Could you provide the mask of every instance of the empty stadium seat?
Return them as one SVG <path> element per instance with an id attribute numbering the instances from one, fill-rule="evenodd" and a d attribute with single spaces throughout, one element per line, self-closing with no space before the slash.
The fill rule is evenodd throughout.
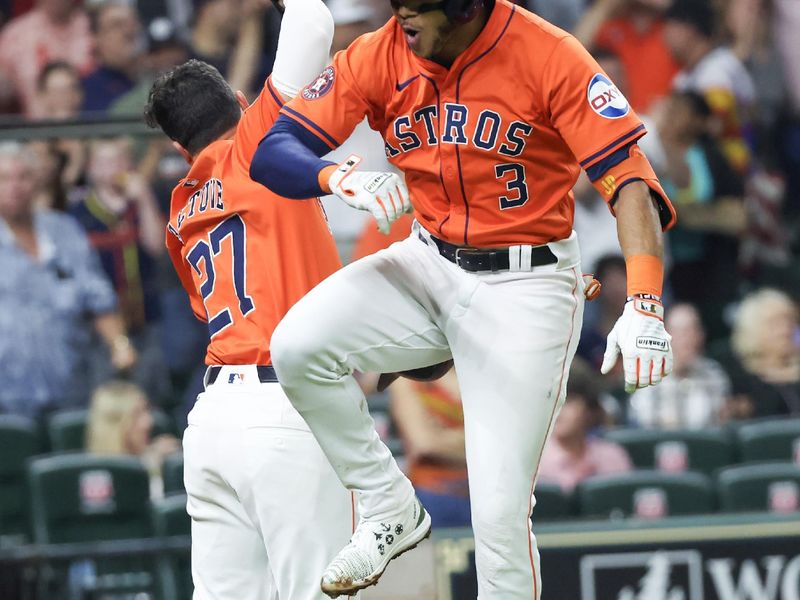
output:
<path id="1" fill-rule="evenodd" d="M 766 511 L 787 513 L 800 511 L 800 466 L 786 462 L 776 462 L 734 466 L 721 470 L 717 476 L 717 485 L 721 508 L 730 511 Z"/>
<path id="2" fill-rule="evenodd" d="M 42 543 L 77 542 L 146 537 L 151 535 L 151 521 L 149 511 L 149 476 L 139 458 L 126 456 L 97 456 L 81 453 L 50 456 L 31 460 L 27 474 L 30 488 L 34 542 Z"/>
<path id="3" fill-rule="evenodd" d="M 152 521 L 149 497 L 149 475 L 139 458 L 129 456 L 98 456 L 80 453 L 71 453 L 32 459 L 27 469 L 31 500 L 33 540 L 41 544 L 78 542 L 94 542 L 152 537 Z M 76 569 L 90 572 L 91 576 L 81 582 L 79 591 L 85 598 L 132 598 L 139 594 L 151 593 L 155 584 L 153 556 L 145 555 L 109 556 L 93 559 L 76 559 L 66 566 L 67 571 L 59 570 L 58 578 L 68 577 L 72 581 Z"/>
<path id="4" fill-rule="evenodd" d="M 85 449 L 86 437 L 86 429 L 90 411 L 82 409 L 75 410 L 64 410 L 53 413 L 48 421 L 48 433 L 51 446 L 54 452 L 75 451 L 81 451 Z M 168 415 L 158 408 L 151 408 L 153 419 L 153 425 L 152 436 L 172 432 L 172 424 Z"/>
<path id="5" fill-rule="evenodd" d="M 166 458 L 163 465 L 162 472 L 164 484 L 164 494 L 172 494 L 185 491 L 183 476 L 183 454 L 179 452 L 171 455 Z"/>
<path id="6" fill-rule="evenodd" d="M 37 425 L 29 419 L 11 415 L 0 415 L 0 536 L 6 542 L 23 542 L 28 538 L 29 526 L 28 509 L 29 505 L 25 472 L 26 460 L 40 451 L 40 444 Z"/>
<path id="7" fill-rule="evenodd" d="M 188 552 L 184 554 L 170 553 L 160 560 L 157 567 L 158 577 L 158 586 L 161 598 L 179 600 L 191 600 L 193 588 L 192 581 L 190 556 Z M 152 508 L 155 535 L 163 537 L 190 535 L 191 527 L 191 521 L 186 511 L 187 496 L 182 494 L 171 496 L 154 502 Z"/>
<path id="8" fill-rule="evenodd" d="M 706 475 L 694 472 L 678 473 L 668 473 L 657 471 L 643 470 L 624 474 L 592 477 L 582 482 L 575 490 L 581 516 L 601 517 L 616 516 L 631 516 L 656 519 L 667 516 L 697 514 L 712 512 L 715 507 L 715 497 L 712 482 Z"/>
<path id="9" fill-rule="evenodd" d="M 729 465 L 735 462 L 735 445 L 729 433 L 721 429 L 665 431 L 629 428 L 608 431 L 605 438 L 624 446 L 636 468 L 675 472 L 690 470 L 711 474 L 718 469 Z"/>
<path id="10" fill-rule="evenodd" d="M 88 415 L 88 410 L 80 409 L 58 411 L 52 414 L 48 420 L 47 426 L 50 445 L 54 452 L 79 451 L 85 449 L 85 434 Z"/>
<path id="11" fill-rule="evenodd" d="M 790 461 L 800 464 L 800 419 L 781 419 L 779 420 L 770 420 L 741 425 L 737 430 L 737 436 L 740 454 L 743 462 L 767 461 Z"/>
<path id="12" fill-rule="evenodd" d="M 559 485 L 537 482 L 534 494 L 536 502 L 533 512 L 532 519 L 534 523 L 543 521 L 564 519 L 574 515 L 573 504 L 572 498 L 563 492 Z"/>

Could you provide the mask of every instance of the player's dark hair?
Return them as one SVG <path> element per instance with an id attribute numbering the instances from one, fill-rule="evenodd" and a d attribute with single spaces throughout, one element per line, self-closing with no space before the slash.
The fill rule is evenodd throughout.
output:
<path id="1" fill-rule="evenodd" d="M 202 61 L 192 59 L 159 77 L 152 86 L 144 112 L 145 121 L 152 128 L 158 127 L 171 139 L 177 142 L 192 154 L 196 154 L 235 126 L 240 120 L 241 110 L 233 91 L 216 68 Z"/>

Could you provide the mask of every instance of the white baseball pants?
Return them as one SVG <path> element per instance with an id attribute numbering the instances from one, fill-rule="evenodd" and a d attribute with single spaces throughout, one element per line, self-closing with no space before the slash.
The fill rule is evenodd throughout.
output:
<path id="1" fill-rule="evenodd" d="M 320 576 L 332 557 L 347 543 L 355 525 L 354 498 L 342 485 L 302 418 L 289 402 L 278 383 L 260 383 L 254 365 L 223 367 L 214 384 L 201 393 L 188 417 L 188 426 L 184 435 L 184 476 L 188 499 L 187 509 L 192 519 L 192 571 L 195 600 L 328 600 L 319 588 Z"/>
<path id="2" fill-rule="evenodd" d="M 350 264 L 321 283 L 290 310 L 272 337 L 273 363 L 289 398 L 307 422 L 346 487 L 360 491 L 359 508 L 363 517 L 376 520 L 396 512 L 414 491 L 375 432 L 372 420 L 363 409 L 364 397 L 351 375 L 353 370 L 386 372 L 416 368 L 453 358 L 460 385 L 465 417 L 466 446 L 480 600 L 537 600 L 541 593 L 538 550 L 531 529 L 532 491 L 542 449 L 565 394 L 567 375 L 578 341 L 582 321 L 584 284 L 579 269 L 579 253 L 576 236 L 549 245 L 559 263 L 521 271 L 475 274 L 467 272 L 440 256 L 434 245 L 420 240 L 419 234 L 430 238 L 417 224 L 411 237 L 377 254 Z"/>

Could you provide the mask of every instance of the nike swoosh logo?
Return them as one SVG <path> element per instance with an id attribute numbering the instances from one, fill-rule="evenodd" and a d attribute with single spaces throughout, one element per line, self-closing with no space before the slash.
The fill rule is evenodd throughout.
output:
<path id="1" fill-rule="evenodd" d="M 399 92 L 403 91 L 403 90 L 415 80 L 420 76 L 418 75 L 411 78 L 404 82 L 396 84 L 396 90 Z"/>

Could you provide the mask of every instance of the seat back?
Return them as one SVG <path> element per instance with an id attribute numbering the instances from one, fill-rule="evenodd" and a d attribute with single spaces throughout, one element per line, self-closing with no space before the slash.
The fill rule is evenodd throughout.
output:
<path id="1" fill-rule="evenodd" d="M 692 472 L 678 473 L 670 473 L 648 470 L 643 470 L 624 474 L 592 477 L 582 482 L 576 490 L 580 515 L 594 517 L 633 516 L 641 518 L 654 519 L 670 516 L 709 513 L 715 509 L 715 496 L 711 480 L 704 474 Z"/>
<path id="2" fill-rule="evenodd" d="M 6 539 L 16 539 L 24 542 L 29 536 L 29 503 L 25 469 L 26 460 L 40 451 L 40 443 L 39 432 L 36 425 L 32 420 L 12 415 L 0 415 L 0 536 Z"/>
<path id="3" fill-rule="evenodd" d="M 571 496 L 563 492 L 561 488 L 557 485 L 543 482 L 537 482 L 534 494 L 536 501 L 533 511 L 532 518 L 534 523 L 543 521 L 565 519 L 575 514 L 573 502 Z"/>
<path id="4" fill-rule="evenodd" d="M 151 535 L 151 521 L 149 509 L 149 475 L 139 458 L 126 456 L 99 456 L 77 453 L 33 459 L 29 464 L 28 477 L 31 495 L 32 519 L 34 542 L 42 543 L 82 542 L 147 537 Z"/>
<path id="5" fill-rule="evenodd" d="M 741 425 L 736 432 L 740 454 L 743 462 L 769 461 L 792 461 L 800 465 L 800 419 L 782 419 L 778 420 L 770 420 Z"/>
<path id="6" fill-rule="evenodd" d="M 177 452 L 165 458 L 162 470 L 164 485 L 164 494 L 185 493 L 183 474 L 183 453 Z"/>
<path id="7" fill-rule="evenodd" d="M 178 600 L 191 600 L 193 589 L 191 570 L 191 563 L 189 553 L 183 554 L 171 553 L 158 562 L 157 569 L 157 583 L 160 593 L 160 597 Z M 189 536 L 191 531 L 191 521 L 186 511 L 187 496 L 183 494 L 177 494 L 154 502 L 152 508 L 155 535 L 164 537 L 182 535 Z"/>
<path id="8" fill-rule="evenodd" d="M 50 417 L 47 424 L 49 440 L 54 452 L 77 451 L 82 451 L 86 449 L 86 432 L 90 411 L 83 409 L 55 411 Z M 151 433 L 152 437 L 165 433 L 171 433 L 173 428 L 171 420 L 168 415 L 158 408 L 152 407 L 151 411 L 153 418 L 153 428 Z"/>
<path id="9" fill-rule="evenodd" d="M 767 511 L 783 513 L 800 512 L 800 466 L 790 463 L 777 462 L 734 466 L 721 470 L 717 475 L 717 485 L 721 506 L 725 511 Z"/>
<path id="10" fill-rule="evenodd" d="M 613 429 L 606 434 L 605 438 L 624 446 L 636 467 L 642 469 L 652 469 L 670 472 L 680 472 L 690 470 L 697 471 L 711 475 L 718 469 L 736 462 L 735 445 L 729 433 L 721 429 L 668 431 L 637 429 Z"/>

